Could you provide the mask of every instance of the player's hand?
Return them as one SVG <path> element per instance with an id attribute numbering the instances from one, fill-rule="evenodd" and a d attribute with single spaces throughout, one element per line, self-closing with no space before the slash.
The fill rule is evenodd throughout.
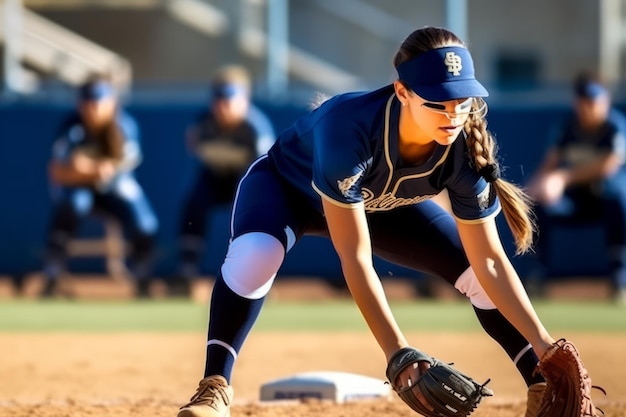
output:
<path id="1" fill-rule="evenodd" d="M 396 381 L 396 386 L 403 388 L 408 388 L 416 384 L 419 378 L 430 368 L 430 363 L 423 361 L 412 364 L 403 370 L 399 375 Z M 415 391 L 415 396 L 424 404 L 428 403 L 428 401 L 420 390 Z"/>
<path id="2" fill-rule="evenodd" d="M 395 352 L 388 361 L 386 373 L 389 383 L 401 399 L 415 411 L 422 415 L 430 417 L 468 417 L 477 407 L 484 396 L 493 396 L 493 391 L 485 386 L 488 382 L 480 384 L 454 367 L 428 355 L 422 351 L 411 347 L 405 347 Z"/>
<path id="3" fill-rule="evenodd" d="M 562 198 L 565 188 L 567 184 L 565 172 L 559 170 L 552 173 L 547 176 L 544 182 L 543 196 L 546 203 L 550 205 L 555 203 Z"/>
<path id="4" fill-rule="evenodd" d="M 97 170 L 98 181 L 106 183 L 115 175 L 116 171 L 115 164 L 111 161 L 102 161 L 98 163 Z"/>
<path id="5" fill-rule="evenodd" d="M 93 174 L 97 169 L 97 165 L 96 161 L 92 158 L 82 153 L 77 153 L 72 156 L 71 163 L 73 168 L 78 172 L 82 174 Z"/>
<path id="6" fill-rule="evenodd" d="M 539 202 L 548 205 L 552 205 L 561 199 L 565 190 L 567 183 L 567 177 L 565 171 L 557 170 L 539 178 L 530 185 L 528 189 L 529 194 Z"/>

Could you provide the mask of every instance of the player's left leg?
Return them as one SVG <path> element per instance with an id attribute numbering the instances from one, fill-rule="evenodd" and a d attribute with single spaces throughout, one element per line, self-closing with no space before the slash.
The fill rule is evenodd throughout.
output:
<path id="1" fill-rule="evenodd" d="M 46 240 L 46 250 L 43 268 L 44 276 L 44 286 L 41 292 L 41 297 L 50 297 L 56 293 L 60 276 L 66 268 L 67 244 L 75 233 L 82 218 L 90 212 L 93 206 L 93 193 L 85 188 L 75 188 L 61 188 L 57 190 L 52 217 Z"/>
<path id="2" fill-rule="evenodd" d="M 375 254 L 391 262 L 443 278 L 469 298 L 481 325 L 490 336 L 499 343 L 514 363 L 528 386 L 544 381 L 535 371 L 538 359 L 530 344 L 497 309 L 480 285 L 467 259 L 460 240 L 454 219 L 434 202 L 426 201 L 415 206 L 369 215 L 369 219 Z"/>
<path id="3" fill-rule="evenodd" d="M 268 165 L 267 159 L 261 159 L 253 164 L 240 183 L 236 199 L 233 205 L 231 223 L 231 238 L 226 257 L 222 264 L 211 295 L 204 376 L 200 382 L 198 390 L 189 403 L 180 408 L 178 417 L 228 417 L 233 393 L 230 387 L 232 372 L 239 352 L 259 315 L 265 299 L 273 284 L 276 274 L 282 263 L 286 252 L 294 246 L 307 225 L 305 210 L 299 207 L 297 202 L 304 199 L 285 186 Z"/>
<path id="4" fill-rule="evenodd" d="M 134 178 L 125 178 L 113 189 L 109 192 L 100 196 L 98 200 L 101 207 L 118 217 L 129 234 L 130 241 L 129 268 L 135 281 L 135 296 L 140 297 L 149 297 L 149 287 L 153 270 L 156 234 L 159 226 L 158 220 L 145 194 Z"/>

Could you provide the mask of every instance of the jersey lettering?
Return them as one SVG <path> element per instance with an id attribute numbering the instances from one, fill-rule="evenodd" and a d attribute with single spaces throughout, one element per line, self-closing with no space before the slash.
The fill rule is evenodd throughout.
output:
<path id="1" fill-rule="evenodd" d="M 416 197 L 406 198 L 397 197 L 390 193 L 387 193 L 375 198 L 373 194 L 370 190 L 364 188 L 362 191 L 362 195 L 364 198 L 364 203 L 366 211 L 381 211 L 390 210 L 399 207 L 409 205 L 413 205 L 432 198 L 437 194 L 414 196 Z"/>

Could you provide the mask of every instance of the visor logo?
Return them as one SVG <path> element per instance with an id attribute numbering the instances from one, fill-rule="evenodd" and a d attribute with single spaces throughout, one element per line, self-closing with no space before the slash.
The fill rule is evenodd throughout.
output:
<path id="1" fill-rule="evenodd" d="M 444 63 L 447 67 L 447 71 L 451 73 L 451 74 L 455 76 L 459 76 L 462 69 L 462 61 L 461 57 L 453 52 L 446 52 Z"/>

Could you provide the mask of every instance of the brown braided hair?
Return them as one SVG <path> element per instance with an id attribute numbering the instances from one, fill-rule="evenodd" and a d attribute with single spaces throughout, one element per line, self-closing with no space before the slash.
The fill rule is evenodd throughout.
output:
<path id="1" fill-rule="evenodd" d="M 486 111 L 470 115 L 463 126 L 467 137 L 466 141 L 473 168 L 492 184 L 500 201 L 507 223 L 513 234 L 515 241 L 517 254 L 523 254 L 531 249 L 535 224 L 534 215 L 531 208 L 531 198 L 518 186 L 501 178 L 499 164 L 497 160 L 497 145 L 494 137 L 487 129 Z M 406 38 L 395 55 L 393 61 L 394 67 L 398 67 L 402 63 L 432 49 L 450 46 L 457 46 L 466 47 L 463 41 L 448 29 L 433 27 L 425 27 L 414 31 Z M 473 111 L 481 108 L 484 104 L 482 99 L 476 98 L 473 104 Z M 404 82 L 406 88 L 410 89 Z"/>
<path id="2" fill-rule="evenodd" d="M 122 160 L 124 155 L 124 136 L 115 119 L 110 121 L 97 132 L 91 132 L 98 140 L 98 144 L 100 148 L 102 157 L 103 156 L 118 162 Z"/>

